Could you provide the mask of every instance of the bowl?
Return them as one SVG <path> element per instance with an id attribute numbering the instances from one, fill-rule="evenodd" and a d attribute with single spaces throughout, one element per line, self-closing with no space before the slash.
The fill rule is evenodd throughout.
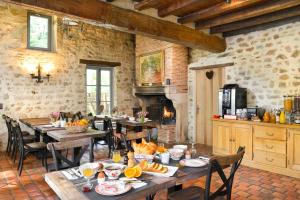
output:
<path id="1" fill-rule="evenodd" d="M 183 155 L 184 154 L 184 150 L 180 149 L 175 149 L 177 148 L 173 149 L 175 148 L 171 149 L 169 149 L 170 155 L 173 160 L 180 160 L 180 159 Z"/>
<path id="2" fill-rule="evenodd" d="M 99 168 L 99 167 L 98 163 L 86 163 L 84 164 L 79 166 L 79 170 L 82 175 L 83 175 L 83 170 L 89 168 L 93 170 L 93 176 L 96 174 Z"/>
<path id="3" fill-rule="evenodd" d="M 118 179 L 121 174 L 123 173 L 124 167 L 123 167 L 119 165 L 109 165 L 104 168 L 104 172 L 108 177 L 110 179 L 114 179 L 112 180 Z"/>
<path id="4" fill-rule="evenodd" d="M 134 157 L 137 162 L 141 162 L 143 160 L 147 160 L 148 163 L 152 163 L 154 158 L 154 155 L 139 154 L 134 154 Z"/>
<path id="5" fill-rule="evenodd" d="M 129 117 L 129 121 L 135 121 L 135 117 Z"/>
<path id="6" fill-rule="evenodd" d="M 188 148 L 188 146 L 186 145 L 175 145 L 174 144 L 173 149 L 181 149 L 185 152 Z"/>

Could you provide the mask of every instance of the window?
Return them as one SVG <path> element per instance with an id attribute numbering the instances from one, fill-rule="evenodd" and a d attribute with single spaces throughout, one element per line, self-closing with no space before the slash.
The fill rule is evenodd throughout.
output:
<path id="1" fill-rule="evenodd" d="M 113 72 L 112 68 L 100 67 L 92 66 L 88 66 L 86 72 L 86 77 L 87 105 L 87 111 L 88 113 L 92 113 L 93 115 L 98 114 L 102 114 L 107 115 L 111 113 L 111 111 L 113 104 Z"/>
<path id="2" fill-rule="evenodd" d="M 27 48 L 32 49 L 42 50 L 51 51 L 52 49 L 52 40 L 51 42 L 52 36 L 52 17 L 35 13 L 30 13 L 29 11 L 28 15 L 27 34 Z"/>

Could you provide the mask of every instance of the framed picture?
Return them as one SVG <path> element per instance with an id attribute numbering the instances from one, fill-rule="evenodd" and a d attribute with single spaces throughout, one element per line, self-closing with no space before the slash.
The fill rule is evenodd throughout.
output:
<path id="1" fill-rule="evenodd" d="M 161 85 L 164 81 L 164 51 L 157 51 L 159 52 L 154 52 L 149 54 L 141 55 L 139 58 L 139 74 L 138 81 L 139 79 L 139 84 L 144 86 L 155 85 Z"/>
<path id="2" fill-rule="evenodd" d="M 52 17 L 35 13 L 28 12 L 27 27 L 27 47 L 28 49 L 32 49 L 50 51 L 52 50 L 52 45 L 51 47 L 52 41 L 51 42 L 52 36 Z"/>

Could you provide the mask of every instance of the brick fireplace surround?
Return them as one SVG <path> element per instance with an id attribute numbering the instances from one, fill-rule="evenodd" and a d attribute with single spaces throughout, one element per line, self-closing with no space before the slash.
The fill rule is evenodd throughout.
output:
<path id="1" fill-rule="evenodd" d="M 187 118 L 188 90 L 188 86 L 187 82 L 188 76 L 188 50 L 185 46 L 178 45 L 141 36 L 136 36 L 136 61 L 137 65 L 138 65 L 138 60 L 140 55 L 162 50 L 164 51 L 165 69 L 165 79 L 171 79 L 171 85 L 165 85 L 165 95 L 168 99 L 172 100 L 174 106 L 176 110 L 176 124 L 160 125 L 158 132 L 158 141 L 169 142 L 175 141 L 179 142 L 186 141 L 188 123 Z M 142 96 L 138 96 L 140 106 L 145 110 L 149 103 L 153 97 Z M 138 83 L 138 76 L 135 77 Z M 135 67 L 138 71 L 138 66 Z"/>

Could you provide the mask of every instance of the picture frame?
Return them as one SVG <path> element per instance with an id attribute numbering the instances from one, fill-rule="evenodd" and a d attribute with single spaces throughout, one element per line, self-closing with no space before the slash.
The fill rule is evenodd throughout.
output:
<path id="1" fill-rule="evenodd" d="M 138 68 L 138 73 L 139 71 L 138 78 L 138 84 L 142 86 L 152 86 L 163 85 L 164 81 L 165 70 L 164 51 L 155 51 L 157 52 L 153 52 L 141 55 L 138 60 L 139 61 Z"/>
<path id="2" fill-rule="evenodd" d="M 27 47 L 28 49 L 39 50 L 48 51 L 52 51 L 52 16 L 49 16 L 31 12 L 27 12 Z"/>

